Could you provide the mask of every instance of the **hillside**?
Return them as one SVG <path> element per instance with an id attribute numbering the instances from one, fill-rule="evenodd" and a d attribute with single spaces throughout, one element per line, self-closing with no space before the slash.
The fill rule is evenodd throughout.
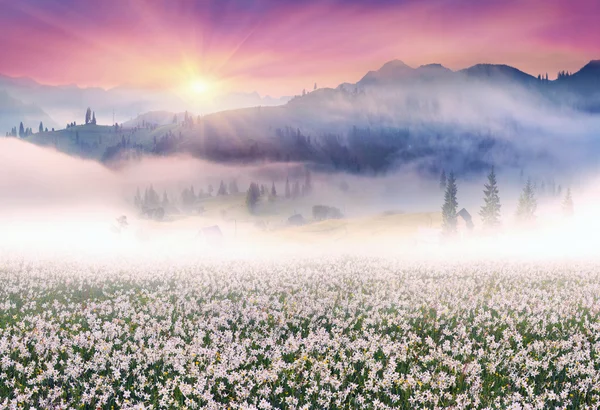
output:
<path id="1" fill-rule="evenodd" d="M 34 104 L 26 104 L 10 95 L 6 92 L 0 89 L 0 135 L 4 135 L 14 127 L 19 127 L 20 122 L 23 122 L 25 128 L 31 128 L 37 132 L 38 128 L 41 120 L 46 128 L 59 127 L 40 107 Z"/>
<path id="2" fill-rule="evenodd" d="M 33 143 L 52 144 L 66 152 L 107 162 L 134 154 L 165 155 L 181 152 L 218 162 L 258 162 L 263 161 L 311 163 L 314 168 L 328 171 L 343 170 L 358 173 L 381 173 L 404 165 L 420 173 L 437 174 L 442 167 L 466 174 L 483 172 L 492 165 L 515 168 L 521 168 L 535 161 L 535 165 L 552 169 L 568 168 L 575 157 L 582 166 L 595 160 L 595 132 L 598 128 L 594 108 L 600 89 L 594 85 L 598 77 L 598 63 L 592 62 L 575 74 L 553 81 L 539 79 L 509 66 L 482 64 L 455 72 L 435 63 L 414 69 L 397 60 L 386 64 L 379 70 L 367 73 L 357 84 L 346 84 L 335 89 L 320 89 L 292 99 L 283 106 L 247 108 L 225 111 L 200 117 L 192 116 L 184 123 L 184 114 L 161 111 L 142 114 L 117 131 L 110 127 L 79 126 L 47 135 L 43 133 L 29 138 Z M 577 91 L 583 84 L 589 85 L 584 93 Z"/>

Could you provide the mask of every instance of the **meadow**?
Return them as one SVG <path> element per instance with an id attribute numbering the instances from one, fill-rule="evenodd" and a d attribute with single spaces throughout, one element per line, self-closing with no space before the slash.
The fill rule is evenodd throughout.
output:
<path id="1" fill-rule="evenodd" d="M 6 258 L 0 268 L 0 408 L 151 408 L 312 409 L 485 408 L 490 409 L 597 408 L 600 391 L 600 322 L 600 271 L 597 264 L 578 262 L 479 262 L 421 263 L 382 258 L 332 256 L 328 258 L 273 260 L 208 260 L 176 264 L 169 262 L 130 263 L 124 260 L 99 263 Z"/>

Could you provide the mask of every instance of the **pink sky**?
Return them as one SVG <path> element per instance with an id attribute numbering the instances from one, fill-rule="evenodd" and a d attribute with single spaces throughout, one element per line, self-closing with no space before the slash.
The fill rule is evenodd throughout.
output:
<path id="1" fill-rule="evenodd" d="M 359 80 L 368 70 L 377 69 L 388 60 L 399 59 L 412 66 L 430 63 L 440 63 L 452 69 L 464 68 L 477 63 L 506 63 L 534 75 L 548 72 L 551 78 L 560 70 L 576 71 L 592 59 L 600 59 L 600 0 L 498 0 L 478 1 L 464 0 L 402 1 L 380 0 L 369 1 L 263 0 L 104 0 L 95 2 L 75 0 L 0 0 L 0 73 L 13 76 L 28 76 L 42 83 L 110 87 L 123 84 L 146 86 L 175 87 L 201 78 L 225 90 L 252 91 L 278 96 L 297 94 L 317 82 L 319 86 L 335 86 L 342 82 Z"/>

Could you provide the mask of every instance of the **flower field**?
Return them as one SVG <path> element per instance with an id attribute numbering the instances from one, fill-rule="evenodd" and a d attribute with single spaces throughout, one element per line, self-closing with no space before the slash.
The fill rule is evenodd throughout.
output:
<path id="1" fill-rule="evenodd" d="M 513 263 L 487 262 L 443 265 L 407 263 L 385 259 L 333 257 L 291 261 L 210 261 L 177 265 L 93 264 L 12 260 L 4 262 L 0 270 L 0 408 L 194 408 L 269 409 L 274 408 L 325 409 L 357 408 L 374 409 L 421 408 L 598 408 L 600 392 L 600 268 L 592 263 Z"/>

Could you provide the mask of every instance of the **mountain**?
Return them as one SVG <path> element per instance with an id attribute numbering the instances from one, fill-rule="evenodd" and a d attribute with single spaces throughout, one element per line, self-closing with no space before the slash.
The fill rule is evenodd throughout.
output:
<path id="1" fill-rule="evenodd" d="M 25 128 L 30 127 L 37 132 L 41 120 L 46 128 L 59 127 L 41 108 L 34 104 L 26 104 L 14 98 L 5 91 L 0 90 L 0 136 L 4 135 L 14 127 L 19 127 L 20 122 L 23 122 Z"/>
<path id="2" fill-rule="evenodd" d="M 117 132 L 111 129 L 82 128 L 53 134 L 56 146 L 72 152 L 79 148 L 71 142 L 79 129 L 80 139 L 90 139 L 84 154 L 94 158 L 114 159 L 133 149 L 151 155 L 164 155 L 181 152 L 218 162 L 244 162 L 267 161 L 308 163 L 321 170 L 381 173 L 397 167 L 409 167 L 412 171 L 435 174 L 442 168 L 451 169 L 462 175 L 483 172 L 493 165 L 502 168 L 533 168 L 551 173 L 577 165 L 595 164 L 600 153 L 598 111 L 593 104 L 600 90 L 597 84 L 598 62 L 592 62 L 573 75 L 553 81 L 542 80 L 505 65 L 479 64 L 464 70 L 453 71 L 435 63 L 413 69 L 397 59 L 376 70 L 368 73 L 356 84 L 345 83 L 334 89 L 322 88 L 293 98 L 285 105 L 228 110 L 193 118 L 193 124 L 172 124 L 173 112 L 151 112 L 138 117 Z M 252 94 L 247 97 L 253 101 L 258 97 Z M 160 125 L 147 128 L 147 123 Z"/>
<path id="3" fill-rule="evenodd" d="M 180 91 L 165 89 L 147 89 L 130 86 L 121 86 L 106 90 L 98 87 L 83 88 L 73 85 L 65 85 L 53 86 L 40 84 L 30 78 L 14 78 L 0 75 L 0 89 L 26 104 L 35 104 L 61 123 L 82 122 L 86 109 L 90 106 L 95 113 L 99 123 L 112 124 L 113 118 L 119 123 L 131 120 L 141 113 L 163 110 L 168 107 L 170 111 L 181 112 L 187 110 L 196 114 L 206 114 L 231 109 L 256 106 L 269 106 L 285 104 L 290 97 L 273 98 L 268 96 L 262 97 L 257 93 L 230 93 L 210 99 L 204 98 L 200 99 L 190 95 L 183 95 Z"/>
<path id="4" fill-rule="evenodd" d="M 477 79 L 486 81 L 514 83 L 525 85 L 539 84 L 539 80 L 535 77 L 508 65 L 486 64 L 478 64 L 463 70 L 460 70 L 458 73 L 463 75 L 470 79 Z"/>

